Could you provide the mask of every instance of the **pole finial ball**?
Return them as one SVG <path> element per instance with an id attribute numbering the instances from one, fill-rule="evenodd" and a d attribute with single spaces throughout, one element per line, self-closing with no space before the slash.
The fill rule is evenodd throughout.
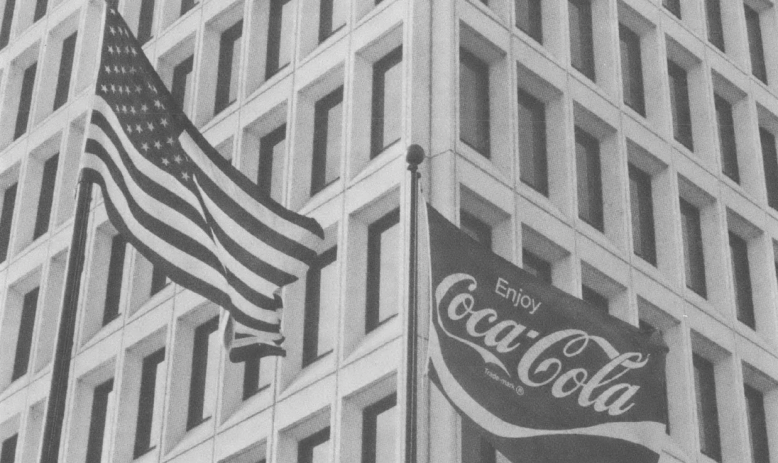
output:
<path id="1" fill-rule="evenodd" d="M 425 154 L 423 148 L 417 144 L 413 144 L 408 147 L 407 151 L 406 160 L 408 164 L 415 165 L 419 165 L 424 160 Z"/>

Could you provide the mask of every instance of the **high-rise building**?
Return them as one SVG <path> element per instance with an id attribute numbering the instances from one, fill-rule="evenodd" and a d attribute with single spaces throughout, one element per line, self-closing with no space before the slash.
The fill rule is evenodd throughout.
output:
<path id="1" fill-rule="evenodd" d="M 281 204 L 319 220 L 325 230 L 327 249 L 305 277 L 284 290 L 283 326 L 287 357 L 231 364 L 218 336 L 219 307 L 173 284 L 115 233 L 97 192 L 92 207 L 60 458 L 67 463 L 128 462 L 400 462 L 403 448 L 409 182 L 404 159 L 407 145 L 419 143 L 428 155 L 421 167 L 424 194 L 441 212 L 495 252 L 613 316 L 660 330 L 667 345 L 668 436 L 662 462 L 777 463 L 778 451 L 778 46 L 778 8 L 765 0 L 112 0 L 143 44 L 143 48 L 183 110 L 219 152 Z M 104 2 L 99 0 L 0 0 L 0 463 L 38 462 L 74 212 L 74 191 L 95 82 Z M 422 376 L 419 419 L 420 462 L 477 463 L 506 461 L 467 427 L 441 394 Z M 420 320 L 425 328 L 428 303 L 421 303 Z"/>

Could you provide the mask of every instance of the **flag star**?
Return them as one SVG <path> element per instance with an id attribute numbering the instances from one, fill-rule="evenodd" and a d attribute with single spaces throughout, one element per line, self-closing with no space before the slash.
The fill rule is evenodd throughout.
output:
<path id="1" fill-rule="evenodd" d="M 154 100 L 154 103 L 155 107 L 162 109 L 164 109 L 164 107 L 160 101 L 158 100 Z"/>
<path id="2" fill-rule="evenodd" d="M 167 166 L 171 163 L 170 162 L 168 158 L 162 158 L 161 162 L 166 166 Z"/>
<path id="3" fill-rule="evenodd" d="M 129 54 L 131 49 L 130 50 L 130 46 L 126 46 L 125 49 L 126 53 Z"/>
<path id="4" fill-rule="evenodd" d="M 189 180 L 189 175 L 188 173 L 184 171 L 181 175 L 185 180 Z"/>
<path id="5" fill-rule="evenodd" d="M 149 89 L 150 89 L 156 93 L 156 88 L 152 85 L 153 84 L 149 82 L 147 85 L 148 85 Z"/>
<path id="6" fill-rule="evenodd" d="M 108 48 L 108 52 L 113 55 L 115 53 L 114 50 L 113 46 L 110 46 L 109 44 Z"/>
<path id="7" fill-rule="evenodd" d="M 117 14 L 115 9 L 114 8 L 110 8 L 110 12 L 112 15 L 116 15 Z"/>
<path id="8" fill-rule="evenodd" d="M 126 114 L 127 113 L 127 109 L 126 105 L 122 105 L 122 112 Z"/>
<path id="9" fill-rule="evenodd" d="M 134 106 L 130 106 L 130 111 L 134 116 L 136 113 L 136 108 L 135 110 Z"/>
<path id="10" fill-rule="evenodd" d="M 167 127 L 168 123 L 168 122 L 166 118 L 162 118 L 160 122 L 160 123 L 163 127 Z"/>
<path id="11" fill-rule="evenodd" d="M 125 92 L 129 95 L 131 92 L 131 90 L 129 86 L 125 86 Z"/>
<path id="12" fill-rule="evenodd" d="M 148 110 L 148 106 L 145 104 L 144 103 L 141 107 L 141 109 L 143 112 L 147 112 Z"/>
<path id="13" fill-rule="evenodd" d="M 154 143 L 155 148 L 157 149 L 161 149 L 162 145 L 159 140 L 156 140 Z"/>
<path id="14" fill-rule="evenodd" d="M 169 145 L 173 145 L 175 143 L 175 139 L 174 141 L 173 137 L 169 137 L 167 138 L 167 142 Z"/>
<path id="15" fill-rule="evenodd" d="M 126 74 L 126 68 L 123 66 L 121 66 L 121 72 L 122 74 Z"/>
<path id="16" fill-rule="evenodd" d="M 119 73 L 120 71 L 118 65 L 114 65 L 114 69 L 113 67 L 115 73 Z"/>
<path id="17" fill-rule="evenodd" d="M 133 129 L 131 125 L 129 123 L 127 126 L 127 131 L 130 133 L 132 133 Z"/>
<path id="18" fill-rule="evenodd" d="M 111 73 L 111 69 L 110 66 L 106 65 L 105 68 L 106 73 L 110 74 Z"/>
<path id="19" fill-rule="evenodd" d="M 116 88 L 114 84 L 110 84 L 112 94 L 116 92 Z"/>
<path id="20" fill-rule="evenodd" d="M 130 74 L 135 74 L 136 70 L 134 66 L 131 66 L 130 69 Z"/>
<path id="21" fill-rule="evenodd" d="M 143 149 L 144 151 L 148 151 L 149 149 L 148 143 L 144 142 L 143 144 L 142 142 L 141 149 Z"/>
<path id="22" fill-rule="evenodd" d="M 116 33 L 116 31 L 114 27 L 113 26 L 109 26 L 110 31 L 112 35 L 115 35 Z"/>
<path id="23" fill-rule="evenodd" d="M 150 131 L 153 131 L 154 130 L 154 126 L 153 123 L 149 122 L 148 121 L 147 126 Z"/>
<path id="24" fill-rule="evenodd" d="M 128 50 L 134 55 L 132 56 L 137 56 L 137 52 L 135 48 L 133 47 L 132 47 Z"/>
<path id="25" fill-rule="evenodd" d="M 101 84 L 101 90 L 103 93 L 107 93 L 108 91 L 108 89 L 106 85 L 105 84 Z"/>
<path id="26" fill-rule="evenodd" d="M 143 129 L 141 125 L 140 124 L 136 124 L 136 131 L 139 132 L 143 132 Z"/>
<path id="27" fill-rule="evenodd" d="M 117 104 L 115 107 L 117 113 L 121 112 L 121 108 L 120 105 Z"/>
<path id="28" fill-rule="evenodd" d="M 177 155 L 174 156 L 174 161 L 178 164 L 180 164 L 182 161 L 183 160 L 181 156 L 177 154 Z"/>
<path id="29" fill-rule="evenodd" d="M 142 89 L 142 87 L 138 85 L 136 85 L 136 91 L 137 93 L 141 93 Z"/>
<path id="30" fill-rule="evenodd" d="M 120 84 L 120 86 L 118 86 L 118 90 L 120 94 L 123 94 L 124 92 L 124 86 L 123 88 Z"/>

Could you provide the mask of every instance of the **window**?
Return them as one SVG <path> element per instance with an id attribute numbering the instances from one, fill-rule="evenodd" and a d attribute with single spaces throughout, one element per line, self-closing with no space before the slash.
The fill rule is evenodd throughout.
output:
<path id="1" fill-rule="evenodd" d="M 286 124 L 283 124 L 260 138 L 258 170 L 257 183 L 261 191 L 277 200 L 281 199 L 283 183 L 283 163 L 278 161 L 282 161 L 286 148 L 285 134 L 286 136 Z"/>
<path id="2" fill-rule="evenodd" d="M 187 430 L 192 429 L 212 416 L 215 404 L 217 384 L 217 372 L 219 360 L 219 343 L 217 330 L 219 322 L 218 315 L 195 328 L 192 355 L 192 364 L 190 382 L 187 422 Z"/>
<path id="3" fill-rule="evenodd" d="M 319 28 L 319 43 L 324 41 L 333 34 L 345 25 L 349 11 L 349 5 L 347 1 L 343 0 L 321 0 L 320 5 Z"/>
<path id="4" fill-rule="evenodd" d="M 35 22 L 42 18 L 46 13 L 48 0 L 36 0 L 36 4 L 33 17 L 33 22 Z"/>
<path id="5" fill-rule="evenodd" d="M 214 110 L 214 114 L 217 114 L 226 108 L 237 99 L 239 82 L 239 72 L 242 28 L 243 22 L 241 20 L 221 33 L 217 77 L 216 94 Z"/>
<path id="6" fill-rule="evenodd" d="M 630 202 L 633 239 L 633 253 L 656 267 L 657 264 L 655 233 L 653 210 L 651 176 L 629 163 Z"/>
<path id="7" fill-rule="evenodd" d="M 11 379 L 13 381 L 23 376 L 27 373 L 30 359 L 38 298 L 39 287 L 37 287 L 24 294 L 21 314 L 12 374 Z"/>
<path id="8" fill-rule="evenodd" d="M 715 106 L 721 154 L 722 172 L 728 177 L 739 184 L 739 173 L 737 157 L 737 149 L 735 135 L 735 130 L 733 117 L 732 106 L 727 100 L 714 93 Z"/>
<path id="9" fill-rule="evenodd" d="M 754 463 L 769 463 L 770 459 L 766 417 L 763 393 L 747 384 L 744 384 L 748 425 L 748 431 L 752 457 L 751 461 Z"/>
<path id="10" fill-rule="evenodd" d="M 298 444 L 298 463 L 328 463 L 330 460 L 330 444 L 329 446 L 330 430 L 328 427 L 302 440 Z"/>
<path id="11" fill-rule="evenodd" d="M 570 36 L 570 49 L 572 66 L 591 80 L 595 82 L 595 60 L 593 39 L 592 16 L 591 4 L 589 0 L 568 0 L 568 4 Z"/>
<path id="12" fill-rule="evenodd" d="M 463 210 L 460 210 L 460 219 L 461 229 L 469 236 L 489 249 L 492 250 L 492 230 L 490 226 L 474 216 Z"/>
<path id="13" fill-rule="evenodd" d="M 62 106 L 68 99 L 73 63 L 77 34 L 75 31 L 63 41 L 58 78 L 56 86 L 53 108 L 55 110 Z"/>
<path id="14" fill-rule="evenodd" d="M 673 135 L 676 140 L 690 150 L 693 151 L 692 123 L 690 105 L 687 75 L 687 71 L 683 68 L 672 61 L 668 61 L 668 69 L 671 107 L 673 126 Z"/>
<path id="15" fill-rule="evenodd" d="M 199 2 L 196 0 L 182 0 L 181 2 L 181 6 L 180 15 L 182 16 L 192 9 L 194 8 L 194 6 Z"/>
<path id="16" fill-rule="evenodd" d="M 319 256 L 314 264 L 308 270 L 306 280 L 305 307 L 303 335 L 303 354 L 302 365 L 305 367 L 331 352 L 334 346 L 334 336 L 336 323 L 335 319 L 338 282 L 336 268 L 337 248 L 333 247 Z"/>
<path id="17" fill-rule="evenodd" d="M 34 240 L 48 231 L 50 220 L 57 171 L 58 159 L 58 153 L 48 158 L 44 163 L 36 218 L 33 235 Z"/>
<path id="18" fill-rule="evenodd" d="M 643 116 L 645 116 L 645 105 L 640 36 L 622 24 L 619 27 L 621 66 L 623 90 L 623 99 L 625 104 Z"/>
<path id="19" fill-rule="evenodd" d="M 530 273 L 546 284 L 552 284 L 552 268 L 551 263 L 540 257 L 536 254 L 526 249 L 522 249 L 523 269 Z"/>
<path id="20" fill-rule="evenodd" d="M 6 261 L 7 253 L 9 246 L 12 224 L 17 187 L 18 183 L 13 183 L 12 185 L 6 188 L 3 194 L 2 209 L 0 213 L 0 262 Z"/>
<path id="21" fill-rule="evenodd" d="M 164 288 L 168 283 L 167 276 L 161 266 L 157 265 L 153 265 L 152 272 L 150 291 L 150 297 L 156 294 Z"/>
<path id="22" fill-rule="evenodd" d="M 281 69 L 288 65 L 291 58 L 291 54 L 293 34 L 293 3 L 289 0 L 270 0 L 270 8 L 266 60 L 266 67 L 265 78 L 269 79 Z"/>
<path id="23" fill-rule="evenodd" d="M 519 150 L 521 177 L 523 182 L 542 194 L 548 197 L 548 169 L 546 127 L 546 111 L 544 103 L 523 90 L 519 89 L 518 95 L 519 111 L 519 125 L 518 129 L 519 139 Z"/>
<path id="24" fill-rule="evenodd" d="M 104 312 L 103 315 L 103 327 L 118 317 L 119 313 L 125 256 L 127 242 L 119 235 L 114 235 L 111 244 L 111 249 L 106 284 Z"/>
<path id="25" fill-rule="evenodd" d="M 393 463 L 397 438 L 397 422 L 396 395 L 393 394 L 365 408 L 363 412 L 362 451 L 362 458 L 361 463 Z"/>
<path id="26" fill-rule="evenodd" d="M 159 442 L 162 419 L 162 399 L 164 395 L 165 349 L 162 348 L 145 357 L 142 362 L 137 421 L 136 427 L 133 458 L 137 458 L 156 447 Z"/>
<path id="27" fill-rule="evenodd" d="M 365 320 L 365 332 L 368 333 L 398 313 L 398 271 L 400 263 L 399 243 L 401 232 L 399 225 L 399 209 L 395 209 L 369 225 L 368 230 L 367 255 L 366 309 Z"/>
<path id="28" fill-rule="evenodd" d="M 705 270 L 703 248 L 702 235 L 699 209 L 682 198 L 680 198 L 680 206 L 684 252 L 685 274 L 686 286 L 693 291 L 703 297 L 707 297 Z"/>
<path id="29" fill-rule="evenodd" d="M 763 159 L 767 192 L 767 197 L 769 206 L 778 211 L 778 152 L 776 149 L 776 140 L 774 135 L 768 130 L 760 127 L 759 130 Z"/>
<path id="30" fill-rule="evenodd" d="M 694 383 L 695 391 L 700 447 L 701 452 L 716 461 L 721 462 L 721 450 L 715 382 L 714 367 L 711 362 L 697 354 L 693 354 Z"/>
<path id="31" fill-rule="evenodd" d="M 542 44 L 542 0 L 515 0 L 516 20 L 516 26 L 527 34 L 536 41 Z"/>
<path id="32" fill-rule="evenodd" d="M 319 192 L 326 186 L 339 178 L 341 149 L 342 149 L 342 113 L 343 87 L 338 88 L 315 103 L 312 170 L 311 187 L 311 196 Z"/>
<path id="33" fill-rule="evenodd" d="M 665 8 L 678 18 L 681 19 L 681 0 L 662 0 L 662 3 Z"/>
<path id="34" fill-rule="evenodd" d="M 460 139 L 485 157 L 490 158 L 490 121 L 489 98 L 489 65 L 465 49 L 460 48 L 460 80 L 459 84 L 460 102 Z"/>
<path id="35" fill-rule="evenodd" d="M 32 99 L 32 95 L 35 78 L 37 63 L 34 63 L 26 68 L 23 74 L 22 83 L 20 94 L 18 110 L 16 120 L 14 135 L 13 140 L 17 139 L 26 132 L 30 113 Z"/>
<path id="36" fill-rule="evenodd" d="M 189 102 L 191 98 L 192 86 L 193 55 L 190 55 L 174 67 L 171 89 L 171 93 L 175 102 L 182 111 L 188 108 Z"/>
<path id="37" fill-rule="evenodd" d="M 153 31 L 155 0 L 141 0 L 140 7 L 137 37 L 138 42 L 142 45 L 149 41 L 153 35 Z"/>
<path id="38" fill-rule="evenodd" d="M 745 11 L 745 16 L 750 56 L 752 74 L 762 82 L 767 83 L 767 74 L 762 34 L 759 13 L 746 4 L 744 5 Z"/>
<path id="39" fill-rule="evenodd" d="M 598 310 L 606 314 L 609 313 L 609 302 L 607 298 L 599 293 L 595 290 L 586 285 L 582 285 L 582 300 L 586 302 Z"/>
<path id="40" fill-rule="evenodd" d="M 371 158 L 377 156 L 387 147 L 399 140 L 401 136 L 402 121 L 401 117 L 402 111 L 402 47 L 397 47 L 373 65 L 372 111 L 371 126 Z"/>
<path id="41" fill-rule="evenodd" d="M 2 443 L 2 447 L 0 450 L 0 463 L 14 463 L 15 459 L 16 450 L 17 444 L 18 434 L 15 434 L 5 439 Z"/>
<path id="42" fill-rule="evenodd" d="M 723 26 L 721 12 L 720 0 L 705 0 L 705 8 L 708 31 L 708 41 L 723 52 L 725 48 Z"/>
<path id="43" fill-rule="evenodd" d="M 105 437 L 106 423 L 108 415 L 110 402 L 113 396 L 113 378 L 102 383 L 94 388 L 87 446 L 85 463 L 99 463 L 103 460 L 103 450 L 105 442 Z"/>
<path id="44" fill-rule="evenodd" d="M 11 29 L 15 6 L 16 0 L 6 0 L 3 15 L 2 24 L 0 27 L 0 49 L 4 48 L 8 44 L 10 37 Z"/>
<path id="45" fill-rule="evenodd" d="M 245 400 L 268 387 L 271 382 L 273 371 L 272 369 L 273 365 L 268 358 L 263 361 L 258 357 L 254 357 L 244 362 L 244 372 L 242 396 L 243 400 Z"/>
<path id="46" fill-rule="evenodd" d="M 755 326 L 754 303 L 753 302 L 747 242 L 742 238 L 736 234 L 730 231 L 729 234 L 729 240 L 731 255 L 731 265 L 735 294 L 735 303 L 737 319 L 753 329 Z"/>
<path id="47" fill-rule="evenodd" d="M 576 127 L 575 131 L 577 176 L 578 186 L 578 213 L 580 218 L 600 231 L 604 233 L 604 225 L 602 191 L 600 152 L 599 141 L 581 129 Z"/>

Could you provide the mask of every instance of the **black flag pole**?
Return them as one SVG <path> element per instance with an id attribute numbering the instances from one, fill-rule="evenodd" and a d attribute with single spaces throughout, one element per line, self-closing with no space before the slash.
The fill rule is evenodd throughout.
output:
<path id="1" fill-rule="evenodd" d="M 51 376 L 51 385 L 48 400 L 40 463 L 57 463 L 66 406 L 70 364 L 74 339 L 74 333 L 84 259 L 92 187 L 92 183 L 81 177 L 78 183 L 77 201 L 71 242 L 68 260 L 65 291 L 62 307 Z"/>
<path id="2" fill-rule="evenodd" d="M 418 205 L 418 180 L 420 176 L 418 172 L 418 166 L 424 159 L 424 151 L 417 143 L 408 147 L 406 158 L 408 169 L 411 173 L 410 198 L 410 229 L 409 276 L 407 354 L 406 377 L 406 422 L 405 463 L 415 463 L 417 454 L 416 436 L 417 412 L 417 305 L 417 243 L 418 227 L 417 223 Z"/>

